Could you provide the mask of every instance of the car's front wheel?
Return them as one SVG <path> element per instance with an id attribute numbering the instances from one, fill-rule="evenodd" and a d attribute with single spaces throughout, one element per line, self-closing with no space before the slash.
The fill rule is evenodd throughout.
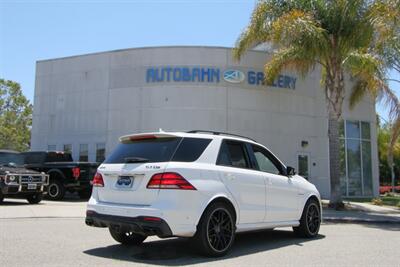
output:
<path id="1" fill-rule="evenodd" d="M 118 231 L 110 227 L 109 229 L 110 233 L 114 240 L 124 245 L 139 245 L 143 243 L 143 241 L 148 237 L 146 236 L 140 235 L 132 232 L 128 232 Z"/>
<path id="2" fill-rule="evenodd" d="M 38 194 L 34 194 L 27 196 L 27 201 L 31 204 L 37 204 L 41 202 L 42 198 L 42 193 L 36 193 Z"/>
<path id="3" fill-rule="evenodd" d="M 223 203 L 217 202 L 210 205 L 203 214 L 198 225 L 195 240 L 201 252 L 207 256 L 219 257 L 225 255 L 229 250 L 234 242 L 235 234 L 235 223 L 234 214 L 230 207 Z"/>
<path id="4" fill-rule="evenodd" d="M 300 221 L 300 225 L 296 227 L 293 227 L 294 233 L 300 237 L 312 238 L 318 235 L 319 229 L 320 229 L 321 219 L 321 214 L 319 202 L 313 199 L 309 199 L 311 200 L 308 200 L 304 208 Z"/>

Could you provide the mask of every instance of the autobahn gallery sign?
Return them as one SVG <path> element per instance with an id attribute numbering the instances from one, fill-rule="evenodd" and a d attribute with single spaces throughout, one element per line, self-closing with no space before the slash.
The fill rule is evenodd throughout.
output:
<path id="1" fill-rule="evenodd" d="M 214 67 L 189 67 L 181 66 L 177 67 L 169 66 L 163 66 L 159 67 L 149 67 L 146 71 L 146 83 L 175 82 L 181 82 L 212 83 L 219 83 L 223 81 L 234 84 L 239 84 L 246 83 L 250 85 L 259 86 L 265 85 L 264 78 L 264 73 L 261 71 L 248 70 L 244 71 L 236 69 L 228 69 L 224 70 Z M 285 75 L 278 75 L 278 77 L 268 86 L 290 89 L 294 90 L 296 87 L 296 77 Z"/>

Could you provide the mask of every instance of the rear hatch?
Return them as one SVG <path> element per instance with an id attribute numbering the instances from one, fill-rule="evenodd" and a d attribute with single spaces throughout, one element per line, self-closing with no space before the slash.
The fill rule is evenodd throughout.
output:
<path id="1" fill-rule="evenodd" d="M 120 138 L 120 143 L 99 168 L 97 172 L 101 173 L 104 181 L 104 187 L 98 187 L 98 198 L 100 202 L 136 205 L 150 205 L 156 200 L 159 190 L 157 189 L 147 189 L 146 186 L 153 175 L 164 171 L 182 139 L 183 138 L 171 134 L 159 133 L 160 134 L 142 135 L 133 135 Z"/>

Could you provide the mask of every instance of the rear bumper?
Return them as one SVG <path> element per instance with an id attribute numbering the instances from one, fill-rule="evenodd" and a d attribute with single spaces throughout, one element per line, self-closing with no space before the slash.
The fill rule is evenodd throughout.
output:
<path id="1" fill-rule="evenodd" d="M 141 216 L 135 217 L 129 217 L 119 216 L 100 214 L 92 210 L 88 210 L 86 215 L 86 219 L 85 221 L 88 226 L 99 227 L 107 227 L 115 229 L 118 231 L 127 232 L 132 232 L 143 235 L 147 236 L 156 235 L 164 238 L 173 236 L 172 232 L 170 228 L 166 222 L 161 218 Z"/>

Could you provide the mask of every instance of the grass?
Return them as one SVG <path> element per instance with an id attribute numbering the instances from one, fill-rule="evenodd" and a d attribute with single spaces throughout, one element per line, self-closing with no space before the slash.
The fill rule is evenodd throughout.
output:
<path id="1" fill-rule="evenodd" d="M 347 201 L 365 203 L 371 203 L 377 205 L 383 205 L 399 207 L 400 209 L 400 195 L 386 194 L 387 195 L 382 195 L 378 198 L 346 198 L 343 200 Z"/>

